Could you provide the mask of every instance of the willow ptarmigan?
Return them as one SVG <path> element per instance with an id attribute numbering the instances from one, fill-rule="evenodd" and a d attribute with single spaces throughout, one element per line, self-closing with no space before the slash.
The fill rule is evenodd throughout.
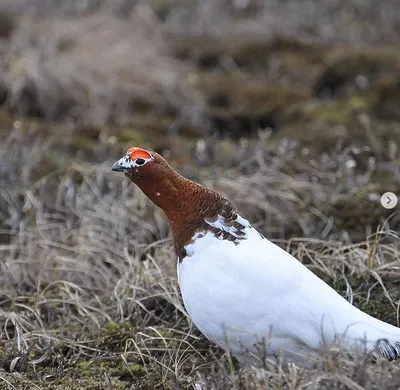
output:
<path id="1" fill-rule="evenodd" d="M 171 227 L 178 259 L 177 266 L 179 283 L 186 310 L 195 324 L 207 337 L 243 360 L 252 355 L 259 356 L 261 343 L 267 357 L 283 357 L 284 361 L 302 365 L 308 356 L 339 340 L 347 347 L 379 353 L 389 359 L 395 359 L 400 353 L 400 329 L 370 316 L 353 306 L 292 256 L 261 235 L 247 220 L 240 216 L 235 208 L 229 201 L 213 190 L 182 177 L 159 154 L 136 147 L 131 147 L 124 156 L 111 167 L 113 171 L 122 172 L 142 190 L 148 198 L 165 212 Z"/>

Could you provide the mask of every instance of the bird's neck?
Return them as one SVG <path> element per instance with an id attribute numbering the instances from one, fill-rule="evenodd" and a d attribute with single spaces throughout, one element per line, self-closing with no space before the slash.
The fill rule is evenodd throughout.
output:
<path id="1" fill-rule="evenodd" d="M 220 195 L 217 192 L 183 177 L 173 170 L 166 175 L 160 175 L 156 180 L 152 179 L 151 181 L 144 178 L 136 183 L 150 200 L 164 211 L 169 221 L 173 233 L 176 250 L 179 258 L 183 257 L 184 248 L 192 239 L 199 229 L 208 228 L 204 221 L 208 218 L 217 218 L 222 211 L 228 207 L 234 209 L 229 202 Z"/>

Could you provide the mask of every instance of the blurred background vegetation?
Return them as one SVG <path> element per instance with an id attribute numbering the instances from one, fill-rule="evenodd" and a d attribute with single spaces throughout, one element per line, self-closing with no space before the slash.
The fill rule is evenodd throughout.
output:
<path id="1" fill-rule="evenodd" d="M 211 350 L 184 315 L 176 287 L 174 256 L 166 222 L 163 215 L 120 177 L 109 172 L 110 165 L 133 144 L 161 152 L 182 174 L 211 186 L 226 194 L 263 233 L 287 248 L 358 305 L 382 319 L 397 323 L 400 209 L 386 210 L 380 204 L 380 195 L 389 190 L 400 196 L 400 14 L 397 0 L 113 0 L 1 0 L 0 9 L 0 356 L 4 368 L 0 373 L 0 388 L 16 388 L 89 388 L 191 388 L 200 367 L 213 364 L 206 377 L 215 388 L 259 388 L 251 377 L 231 377 L 219 350 Z M 346 362 L 346 373 L 340 364 L 329 381 L 339 388 L 387 389 L 400 373 L 385 366 L 387 383 L 368 368 Z M 317 371 L 310 371 L 291 386 L 282 371 L 269 371 L 279 388 L 306 388 L 319 375 L 328 375 L 322 362 Z M 339 384 L 343 375 L 359 387 Z M 157 335 L 146 333 L 149 326 L 160 326 Z M 188 354 L 185 342 L 194 347 Z M 128 343 L 133 336 L 136 347 Z"/>

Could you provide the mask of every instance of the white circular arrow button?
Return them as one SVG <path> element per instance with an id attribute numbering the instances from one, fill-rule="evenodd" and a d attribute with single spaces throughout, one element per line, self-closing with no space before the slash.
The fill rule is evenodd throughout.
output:
<path id="1" fill-rule="evenodd" d="M 398 199 L 396 195 L 392 192 L 385 192 L 381 197 L 381 203 L 384 208 L 388 209 L 392 209 L 397 206 L 398 200 Z"/>

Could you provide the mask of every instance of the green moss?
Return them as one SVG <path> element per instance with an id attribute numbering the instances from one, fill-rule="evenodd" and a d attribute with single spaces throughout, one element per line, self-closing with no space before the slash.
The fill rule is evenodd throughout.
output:
<path id="1" fill-rule="evenodd" d="M 227 102 L 225 105 L 229 112 L 254 112 L 252 113 L 271 111 L 285 106 L 294 102 L 301 101 L 305 96 L 295 91 L 277 86 L 272 86 L 268 83 L 263 82 L 250 77 L 245 77 L 233 74 L 216 73 L 201 73 L 196 81 L 194 85 L 206 95 L 211 103 L 216 99 L 217 93 L 219 99 Z"/>
<path id="2" fill-rule="evenodd" d="M 108 322 L 100 331 L 98 335 L 98 347 L 113 351 L 118 351 L 118 352 L 123 350 L 128 339 L 132 338 L 135 333 L 135 329 L 133 325 L 129 322 L 116 323 L 112 322 Z"/>
<path id="3" fill-rule="evenodd" d="M 158 329 L 155 331 L 156 335 L 157 335 L 161 337 L 166 339 L 175 337 L 172 331 L 168 329 Z"/>
<path id="4" fill-rule="evenodd" d="M 372 316 L 381 320 L 389 323 L 398 327 L 397 314 L 396 308 L 393 307 L 387 297 L 385 297 L 384 293 L 380 287 L 378 292 L 374 292 L 368 299 L 365 295 L 357 299 L 355 305 L 361 310 L 366 312 Z"/>
<path id="5" fill-rule="evenodd" d="M 139 364 L 133 364 L 129 366 L 129 370 L 136 376 L 140 376 L 141 377 L 146 375 L 146 371 L 143 365 Z"/>
<path id="6" fill-rule="evenodd" d="M 335 220 L 335 224 L 342 229 L 365 234 L 364 230 L 366 226 L 372 226 L 372 228 L 376 228 L 385 219 L 385 209 L 383 209 L 380 203 L 376 198 L 376 194 L 380 193 L 380 187 L 373 184 L 371 184 L 352 193 L 339 195 L 332 199 L 332 208 L 330 214 Z"/>
<path id="7" fill-rule="evenodd" d="M 377 117 L 384 119 L 396 120 L 396 121 L 400 120 L 400 112 L 399 108 L 400 104 L 400 77 L 397 75 L 386 75 L 377 84 L 376 88 L 376 92 L 374 112 Z"/>
<path id="8" fill-rule="evenodd" d="M 289 111 L 288 109 L 288 117 L 287 119 L 298 124 L 306 125 L 306 123 L 322 127 L 338 125 L 346 125 L 353 121 L 356 116 L 366 111 L 371 104 L 367 98 L 362 96 L 355 96 L 348 99 L 333 101 L 311 101 L 301 102 L 297 105 L 293 105 Z"/>
<path id="9" fill-rule="evenodd" d="M 389 73 L 397 74 L 400 57 L 397 50 L 389 49 L 373 48 L 369 50 L 360 50 L 356 51 L 352 49 L 336 51 L 332 50 L 326 54 L 324 61 L 326 65 L 325 68 L 315 83 L 314 91 L 317 96 L 323 94 L 327 91 L 332 95 L 344 95 L 348 96 L 358 92 L 356 77 L 361 75 L 366 79 L 367 83 L 363 88 L 373 88 L 374 84 L 381 76 Z"/>
<path id="10" fill-rule="evenodd" d="M 9 133 L 12 128 L 13 122 L 14 122 L 12 117 L 11 116 L 8 112 L 2 111 L 0 109 L 0 134 L 5 134 Z"/>
<path id="11" fill-rule="evenodd" d="M 80 360 L 73 365 L 65 365 L 66 361 L 59 367 L 51 362 L 50 360 L 46 360 L 46 365 L 42 363 L 36 366 L 26 365 L 23 368 L 23 375 L 8 374 L 2 375 L 9 383 L 18 388 L 26 388 L 27 383 L 45 390 L 50 389 L 64 390 L 69 389 L 107 389 L 124 390 L 130 388 L 133 381 L 132 375 L 129 379 L 113 368 L 115 363 L 113 361 L 107 362 L 103 362 L 100 360 Z"/>

